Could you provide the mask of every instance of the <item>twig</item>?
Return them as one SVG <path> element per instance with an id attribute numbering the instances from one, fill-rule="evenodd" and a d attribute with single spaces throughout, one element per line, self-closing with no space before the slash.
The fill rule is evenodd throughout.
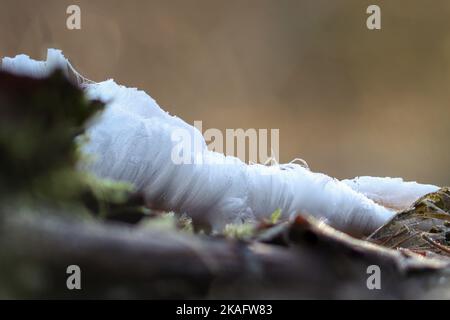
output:
<path id="1" fill-rule="evenodd" d="M 424 233 L 421 236 L 423 239 L 433 246 L 448 254 L 450 254 L 450 247 L 445 246 L 435 241 Z"/>

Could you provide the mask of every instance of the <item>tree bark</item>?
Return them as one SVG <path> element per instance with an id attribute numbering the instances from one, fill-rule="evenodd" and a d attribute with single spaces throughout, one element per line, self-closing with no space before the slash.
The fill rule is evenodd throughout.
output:
<path id="1" fill-rule="evenodd" d="M 167 231 L 111 223 L 87 222 L 60 216 L 35 214 L 10 216 L 2 221 L 0 234 L 2 287 L 0 293 L 7 297 L 56 298 L 263 298 L 405 298 L 442 297 L 443 292 L 450 287 L 447 282 L 448 261 L 443 260 L 421 259 L 415 254 L 385 249 L 365 241 L 357 240 L 313 220 L 300 218 L 293 222 L 280 225 L 252 240 L 241 241 L 219 237 L 193 235 L 179 231 Z M 66 286 L 66 267 L 73 264 L 80 266 L 82 274 L 82 290 L 68 290 Z M 381 268 L 381 290 L 369 290 L 366 283 L 368 276 L 367 267 L 374 264 Z"/>

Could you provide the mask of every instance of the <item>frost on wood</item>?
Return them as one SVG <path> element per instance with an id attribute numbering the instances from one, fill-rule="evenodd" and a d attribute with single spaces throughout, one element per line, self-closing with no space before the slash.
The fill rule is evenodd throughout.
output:
<path id="1" fill-rule="evenodd" d="M 300 213 L 315 216 L 342 230 L 358 234 L 368 234 L 392 217 L 395 211 L 373 201 L 392 207 L 403 206 L 405 201 L 426 193 L 423 187 L 398 181 L 389 194 L 360 192 L 349 183 L 342 182 L 320 173 L 314 173 L 297 164 L 280 165 L 268 167 L 261 165 L 248 165 L 233 157 L 228 157 L 207 150 L 205 141 L 199 131 L 182 120 L 163 111 L 154 100 L 143 91 L 118 85 L 112 79 L 101 83 L 82 82 L 88 96 L 106 102 L 107 106 L 104 112 L 88 129 L 89 141 L 83 150 L 94 158 L 96 162 L 80 163 L 81 168 L 92 172 L 101 177 L 130 182 L 145 195 L 147 201 L 168 210 L 188 213 L 195 219 L 210 223 L 218 231 L 228 223 L 243 221 L 257 221 L 280 209 L 284 218 L 292 217 Z M 59 50 L 49 50 L 47 61 L 43 62 L 34 61 L 23 55 L 3 59 L 3 70 L 38 77 L 46 76 L 52 68 L 60 67 L 66 70 L 73 70 Z M 176 145 L 172 134 L 180 129 L 188 133 L 193 143 L 182 150 L 192 161 L 188 164 L 176 165 L 171 160 L 171 154 Z M 386 180 L 378 177 L 371 185 L 386 186 Z M 391 194 L 400 194 L 392 199 Z M 378 198 L 372 200 L 374 193 Z"/>
<path id="2" fill-rule="evenodd" d="M 437 187 L 388 178 L 362 177 L 342 182 L 291 164 L 271 167 L 244 164 L 237 159 L 206 151 L 203 138 L 193 127 L 166 113 L 144 92 L 119 86 L 111 80 L 98 84 L 82 81 L 83 91 L 69 82 L 62 74 L 79 83 L 80 78 L 71 77 L 61 53 L 54 52 L 49 55 L 62 71 L 46 71 L 52 63 L 34 62 L 27 57 L 3 60 L 3 67 L 12 72 L 18 66 L 22 76 L 0 71 L 0 146 L 1 156 L 0 204 L 0 297 L 71 297 L 72 293 L 58 285 L 67 265 L 76 261 L 84 266 L 83 273 L 89 286 L 82 293 L 84 297 L 103 297 L 266 298 L 271 296 L 288 298 L 443 297 L 439 291 L 423 289 L 439 280 L 439 290 L 449 289 L 445 282 L 448 265 L 448 188 L 425 196 L 390 220 L 395 208 L 402 208 L 426 193 L 436 191 Z M 199 142 L 206 164 L 176 166 L 170 163 L 171 131 L 184 127 Z M 367 265 L 378 264 L 383 269 L 383 291 L 369 291 L 366 286 Z M 197 219 L 205 218 L 224 229 L 211 233 L 194 231 L 185 211 Z M 365 241 L 353 238 L 328 226 L 325 221 L 346 231 L 370 232 L 384 222 L 388 222 Z M 156 204 L 177 210 L 178 214 L 166 214 L 147 208 Z M 95 112 L 103 107 L 94 98 L 107 102 L 106 111 L 95 119 Z M 216 159 L 225 159 L 225 167 L 216 165 Z M 301 214 L 286 222 L 288 213 Z M 380 212 L 388 213 L 388 217 L 380 218 Z M 25 76 L 30 68 L 33 78 Z M 308 212 L 319 218 L 307 217 Z M 233 223 L 245 219 L 245 224 Z"/>

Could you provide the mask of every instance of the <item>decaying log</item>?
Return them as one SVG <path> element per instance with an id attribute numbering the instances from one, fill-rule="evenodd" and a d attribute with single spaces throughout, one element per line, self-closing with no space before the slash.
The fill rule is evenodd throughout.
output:
<path id="1" fill-rule="evenodd" d="M 448 286 L 446 270 L 449 264 L 446 260 L 426 259 L 418 255 L 383 248 L 365 241 L 354 239 L 314 220 L 300 218 L 293 222 L 281 224 L 262 235 L 258 240 L 240 241 L 221 237 L 201 236 L 175 231 L 165 231 L 152 228 L 141 228 L 120 224 L 102 223 L 52 215 L 15 215 L 8 214 L 2 223 L 0 236 L 2 293 L 8 292 L 9 297 L 86 298 L 314 298 L 417 298 L 430 297 L 443 298 Z M 66 286 L 66 267 L 73 264 L 80 266 L 82 273 L 82 289 L 70 291 Z M 367 266 L 377 264 L 381 270 L 381 290 L 368 290 L 366 283 L 368 277 Z M 27 283 L 26 278 L 41 279 L 35 283 Z"/>

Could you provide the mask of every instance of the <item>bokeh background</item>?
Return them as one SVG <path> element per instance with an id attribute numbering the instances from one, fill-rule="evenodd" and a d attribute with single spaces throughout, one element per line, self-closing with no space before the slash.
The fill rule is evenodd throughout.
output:
<path id="1" fill-rule="evenodd" d="M 151 94 L 165 109 L 192 124 L 194 120 L 203 120 L 203 128 L 280 128 L 280 160 L 286 162 L 297 157 L 305 159 L 312 169 L 340 178 L 354 177 L 359 175 L 398 176 L 411 180 L 442 185 L 450 185 L 450 150 L 449 146 L 450 124 L 450 1 L 397 0 L 393 1 L 331 0 L 104 0 L 69 1 L 63 0 L 0 0 L 0 57 L 25 53 L 35 58 L 44 59 L 47 47 L 61 48 L 80 73 L 95 81 L 113 78 L 119 83 L 140 88 Z M 382 12 L 382 31 L 369 31 L 366 27 L 366 7 L 371 4 L 379 4 Z M 74 3 L 81 7 L 82 30 L 66 29 L 66 7 Z"/>

